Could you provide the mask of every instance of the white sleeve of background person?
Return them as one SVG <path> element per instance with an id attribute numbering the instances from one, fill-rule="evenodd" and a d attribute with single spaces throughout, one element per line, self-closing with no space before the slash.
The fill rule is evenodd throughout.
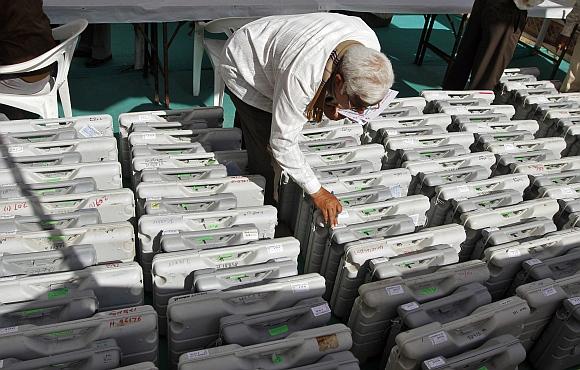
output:
<path id="1" fill-rule="evenodd" d="M 543 0 L 513 0 L 516 6 L 521 10 L 527 10 L 534 7 L 539 5 L 545 1 Z"/>
<path id="2" fill-rule="evenodd" d="M 273 113 L 272 130 L 270 145 L 275 158 L 282 168 L 308 193 L 316 192 L 321 186 L 312 171 L 306 164 L 303 154 L 299 151 L 296 139 L 298 133 L 306 120 L 304 113 L 306 106 L 313 97 L 320 83 L 325 65 L 332 50 L 341 42 L 347 40 L 355 40 L 370 48 L 380 50 L 380 45 L 374 32 L 360 18 L 328 13 L 314 13 L 303 15 L 275 16 L 262 18 L 243 27 L 234 34 L 227 44 L 221 58 L 220 70 L 228 89 L 246 103 L 259 109 Z"/>

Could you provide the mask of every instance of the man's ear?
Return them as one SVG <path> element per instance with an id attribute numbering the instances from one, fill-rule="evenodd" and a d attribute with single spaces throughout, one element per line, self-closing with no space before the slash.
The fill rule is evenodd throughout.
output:
<path id="1" fill-rule="evenodd" d="M 335 91 L 341 94 L 345 93 L 344 92 L 343 90 L 344 86 L 344 80 L 343 76 L 339 73 L 336 73 L 335 76 L 334 81 L 335 87 L 334 85 Z"/>

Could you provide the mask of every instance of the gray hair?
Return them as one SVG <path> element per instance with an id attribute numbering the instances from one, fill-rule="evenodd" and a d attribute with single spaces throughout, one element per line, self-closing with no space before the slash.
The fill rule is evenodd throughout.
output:
<path id="1" fill-rule="evenodd" d="M 352 96 L 358 96 L 364 103 L 374 104 L 380 102 L 384 97 L 394 82 L 394 74 L 391 63 L 387 57 L 382 53 L 370 48 L 360 45 L 354 45 L 346 51 L 341 63 L 340 72 L 344 79 L 344 89 L 347 95 Z"/>

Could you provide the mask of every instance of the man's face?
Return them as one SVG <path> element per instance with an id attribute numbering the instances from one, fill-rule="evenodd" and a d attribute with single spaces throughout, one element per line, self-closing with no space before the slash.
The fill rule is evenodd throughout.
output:
<path id="1" fill-rule="evenodd" d="M 334 101 L 332 105 L 326 104 L 324 110 L 327 117 L 332 120 L 337 120 L 345 118 L 336 111 L 339 109 L 350 109 L 360 114 L 363 113 L 367 106 L 358 96 L 350 96 L 346 94 L 344 86 L 344 80 L 341 74 L 337 73 L 333 80 Z"/>

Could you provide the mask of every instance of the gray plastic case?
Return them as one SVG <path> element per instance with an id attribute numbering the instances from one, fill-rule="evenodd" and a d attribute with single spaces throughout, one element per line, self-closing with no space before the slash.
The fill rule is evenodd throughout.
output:
<path id="1" fill-rule="evenodd" d="M 528 352 L 537 340 L 564 299 L 580 295 L 580 275 L 574 275 L 569 277 L 557 280 L 545 279 L 519 286 L 516 290 L 516 295 L 526 300 L 530 306 L 531 314 L 529 318 L 525 323 L 523 331 L 519 338 Z"/>
<path id="2" fill-rule="evenodd" d="M 344 255 L 341 259 L 338 269 L 330 302 L 334 315 L 343 318 L 347 318 L 357 294 L 357 290 L 365 281 L 366 276 L 370 271 L 369 261 L 381 258 L 391 259 L 400 256 L 404 258 L 412 256 L 411 252 L 417 252 L 436 245 L 446 245 L 453 249 L 456 257 L 461 244 L 465 239 L 465 233 L 461 225 L 446 225 L 441 227 L 428 228 L 416 233 L 389 237 L 382 239 L 366 239 L 345 244 Z M 453 261 L 457 263 L 457 258 Z"/>
<path id="3" fill-rule="evenodd" d="M 160 315 L 164 316 L 169 299 L 172 297 L 192 292 L 195 286 L 195 277 L 191 278 L 196 271 L 211 270 L 215 271 L 226 270 L 237 267 L 263 264 L 270 261 L 296 261 L 299 253 L 299 243 L 293 238 L 287 237 L 269 240 L 262 240 L 236 246 L 226 246 L 214 249 L 186 251 L 159 254 L 154 257 L 152 266 L 153 284 L 153 298 L 154 306 Z M 220 283 L 216 281 L 204 281 L 205 286 L 209 283 Z M 294 266 L 292 271 L 296 274 Z"/>
<path id="4" fill-rule="evenodd" d="M 74 129 L 81 137 L 113 136 L 113 127 L 112 116 L 103 114 L 101 115 L 93 115 L 59 118 L 35 119 L 12 120 L 0 122 L 0 133 L 32 132 L 35 131 L 40 132 L 48 130 L 65 130 Z"/>
<path id="5" fill-rule="evenodd" d="M 442 224 L 447 219 L 447 215 L 452 209 L 451 199 L 459 200 L 468 199 L 504 190 L 514 190 L 523 195 L 524 190 L 529 186 L 529 180 L 527 176 L 522 174 L 514 174 L 509 175 L 499 176 L 481 180 L 464 183 L 456 183 L 440 185 L 435 190 L 435 196 L 432 198 L 429 215 L 429 225 L 433 226 Z"/>
<path id="6" fill-rule="evenodd" d="M 314 167 L 337 164 L 345 164 L 351 162 L 365 160 L 373 164 L 375 171 L 379 171 L 381 168 L 384 151 L 383 147 L 379 144 L 371 144 L 361 146 L 344 148 L 332 149 L 304 153 L 305 161 L 312 167 Z"/>
<path id="7" fill-rule="evenodd" d="M 71 247 L 84 245 L 87 249 L 83 252 L 79 249 L 78 258 L 80 262 L 86 258 L 94 264 L 99 264 L 113 262 L 127 262 L 132 261 L 135 255 L 135 243 L 133 226 L 128 222 L 120 222 L 118 223 L 111 223 L 82 226 L 77 228 L 17 232 L 13 234 L 4 234 L 0 239 L 0 254 L 2 269 L 4 273 L 10 270 L 8 260 L 12 259 L 8 255 L 19 255 L 11 262 L 16 263 L 10 267 L 19 266 L 23 268 L 22 273 L 27 270 L 44 273 L 53 272 L 51 266 L 56 267 L 61 263 L 66 264 L 66 256 L 69 251 L 62 250 Z M 40 256 L 38 262 L 25 262 L 26 254 L 36 254 L 36 252 L 58 252 L 54 254 L 48 254 L 44 257 Z M 74 263 L 75 254 L 69 255 L 70 262 Z M 34 261 L 34 256 L 30 256 L 30 261 Z M 47 259 L 41 264 L 42 258 Z"/>
<path id="8" fill-rule="evenodd" d="M 440 100 L 447 101 L 453 101 L 467 99 L 480 99 L 488 101 L 491 104 L 495 98 L 495 93 L 491 90 L 421 90 L 421 95 L 427 102 Z"/>
<path id="9" fill-rule="evenodd" d="M 222 178 L 227 176 L 227 168 L 223 165 L 219 164 L 219 165 L 200 167 L 179 168 L 177 169 L 172 168 L 166 169 L 162 168 L 152 169 L 146 169 L 141 172 L 140 181 L 147 182 L 175 181 L 190 180 L 197 180 L 215 178 Z"/>
<path id="10" fill-rule="evenodd" d="M 316 362 L 309 365 L 305 365 L 300 367 L 296 367 L 288 370 L 360 370 L 359 363 L 358 361 L 351 352 L 346 351 L 330 354 L 325 356 Z"/>
<path id="11" fill-rule="evenodd" d="M 473 350 L 467 351 L 458 355 L 448 358 L 439 356 L 422 362 L 422 370 L 455 370 L 469 368 L 474 368 L 494 370 L 517 370 L 519 364 L 520 364 L 526 359 L 526 352 L 517 338 L 511 335 L 502 335 L 491 339 L 486 342 L 481 346 Z"/>
<path id="12" fill-rule="evenodd" d="M 575 156 L 571 157 L 566 157 L 559 159 L 546 161 L 521 163 L 513 166 L 513 173 L 521 173 L 529 175 L 536 175 L 557 173 L 565 171 L 570 171 L 580 169 L 580 156 Z"/>
<path id="13" fill-rule="evenodd" d="M 356 123 L 347 124 L 334 126 L 313 128 L 305 128 L 300 132 L 298 140 L 300 141 L 323 140 L 327 140 L 343 138 L 353 138 L 357 140 L 358 144 L 360 144 L 360 138 L 363 133 L 363 129 L 361 125 Z"/>
<path id="14" fill-rule="evenodd" d="M 304 153 L 315 152 L 323 150 L 340 149 L 340 148 L 355 147 L 360 146 L 360 141 L 352 137 L 345 137 L 341 138 L 330 139 L 316 140 L 312 140 L 299 142 L 299 146 L 300 150 Z"/>
<path id="15" fill-rule="evenodd" d="M 133 146 L 130 153 L 132 158 L 140 157 L 145 156 L 154 156 L 166 154 L 183 154 L 202 153 L 207 152 L 203 144 L 198 142 L 192 142 L 190 143 L 166 144 L 146 144 Z"/>
<path id="16" fill-rule="evenodd" d="M 512 297 L 483 306 L 477 309 L 469 316 L 445 324 L 433 323 L 399 334 L 396 339 L 397 346 L 393 347 L 385 370 L 417 369 L 422 361 L 427 360 L 437 355 L 444 356 L 452 356 L 466 351 L 481 345 L 487 340 L 500 335 L 509 334 L 519 336 L 526 320 L 530 317 L 530 309 L 526 301 L 518 297 Z"/>
<path id="17" fill-rule="evenodd" d="M 197 142 L 201 143 L 207 151 L 237 150 L 241 149 L 242 134 L 240 128 L 209 128 L 181 130 L 167 130 L 157 131 L 148 127 L 136 126 L 128 137 L 129 143 L 131 146 L 151 144 L 177 144 Z"/>
<path id="18" fill-rule="evenodd" d="M 62 289 L 93 290 L 98 299 L 100 310 L 108 310 L 139 305 L 143 303 L 143 275 L 141 267 L 137 263 L 131 262 L 94 266 L 72 272 L 61 272 L 43 275 L 6 277 L 0 278 L 0 303 L 6 304 L 33 300 L 55 291 Z"/>
<path id="19" fill-rule="evenodd" d="M 7 200 L 0 200 L 0 217 L 23 216 L 33 216 L 40 213 L 46 215 L 69 213 L 84 209 L 97 209 L 102 222 L 117 222 L 131 220 L 135 217 L 135 204 L 133 192 L 129 189 L 122 189 L 74 194 L 40 196 L 33 200 L 26 198 L 18 198 Z"/>
<path id="20" fill-rule="evenodd" d="M 296 259 L 292 260 L 280 261 L 275 261 L 252 265 L 234 267 L 221 269 L 198 270 L 193 272 L 193 291 L 198 292 L 204 292 L 217 290 L 222 291 L 226 291 L 252 285 L 259 284 L 264 281 L 268 281 L 281 278 L 298 275 L 298 264 Z"/>
<path id="21" fill-rule="evenodd" d="M 179 357 L 179 370 L 202 370 L 229 369 L 252 370 L 257 369 L 272 370 L 280 368 L 280 364 L 284 363 L 282 368 L 287 368 L 307 365 L 317 361 L 326 355 L 339 352 L 346 351 L 351 347 L 352 341 L 349 329 L 342 324 L 335 324 L 329 326 L 301 331 L 292 334 L 285 339 L 244 347 L 235 344 L 186 353 Z"/>
<path id="22" fill-rule="evenodd" d="M 421 172 L 426 173 L 463 168 L 477 165 L 489 168 L 495 164 L 495 157 L 492 153 L 486 152 L 479 153 L 472 153 L 451 157 L 436 158 L 428 161 L 411 161 L 405 162 L 401 165 L 410 171 L 411 176 L 416 176 Z"/>
<path id="23" fill-rule="evenodd" d="M 458 288 L 450 295 L 434 300 L 422 303 L 415 302 L 411 302 L 401 305 L 397 308 L 398 316 L 392 320 L 387 341 L 383 355 L 383 365 L 385 365 L 392 348 L 395 344 L 395 338 L 400 332 L 420 327 L 435 322 L 443 324 L 468 316 L 476 309 L 484 305 L 491 303 L 491 296 L 485 287 L 479 283 L 471 283 Z"/>
<path id="24" fill-rule="evenodd" d="M 559 208 L 556 200 L 545 198 L 521 202 L 516 205 L 501 207 L 491 210 L 486 209 L 473 211 L 462 214 L 460 217 L 461 222 L 466 229 L 467 237 L 466 241 L 462 246 L 462 250 L 459 257 L 461 261 L 468 259 L 473 254 L 473 250 L 477 241 L 481 235 L 480 230 L 492 227 L 499 227 L 507 225 L 514 224 L 526 219 L 540 217 L 551 218 L 555 215 Z"/>
<path id="25" fill-rule="evenodd" d="M 115 368 L 115 370 L 158 370 L 154 363 L 150 362 L 142 362 L 140 363 L 126 366 Z"/>
<path id="26" fill-rule="evenodd" d="M 447 245 L 434 245 L 418 251 L 412 252 L 401 256 L 397 256 L 390 259 L 384 258 L 373 259 L 369 261 L 369 273 L 367 274 L 366 281 L 378 280 L 382 280 L 396 276 L 415 275 L 423 274 L 429 271 L 433 271 L 438 267 L 457 263 L 459 260 L 456 248 L 451 247 Z"/>
<path id="27" fill-rule="evenodd" d="M 508 153 L 497 155 L 497 164 L 494 170 L 494 175 L 502 175 L 512 173 L 516 165 L 521 163 L 536 162 L 559 159 L 560 155 L 549 150 L 543 149 L 539 150 L 516 153 Z"/>
<path id="28" fill-rule="evenodd" d="M 523 201 L 522 195 L 517 190 L 510 189 L 493 192 L 488 194 L 460 200 L 454 199 L 451 200 L 451 211 L 446 214 L 444 223 L 460 222 L 460 215 L 464 213 L 481 209 L 494 209 L 500 207 L 512 205 L 519 203 Z"/>
<path id="29" fill-rule="evenodd" d="M 441 112 L 444 113 L 452 115 L 450 116 L 469 115 L 494 114 L 502 114 L 505 118 L 511 119 L 515 113 L 515 108 L 511 105 L 477 105 L 475 106 L 454 106 L 442 107 Z"/>
<path id="30" fill-rule="evenodd" d="M 376 143 L 382 143 L 386 138 L 398 136 L 411 137 L 423 135 L 442 134 L 447 133 L 446 129 L 436 125 L 424 125 L 426 126 L 408 127 L 398 127 L 394 128 L 392 127 L 380 128 L 377 133 L 375 140 Z"/>
<path id="31" fill-rule="evenodd" d="M 378 119 L 385 118 L 392 118 L 410 116 L 420 114 L 423 108 L 424 107 L 411 105 L 412 106 L 399 106 L 396 103 L 393 107 L 389 107 L 385 110 L 379 115 Z"/>
<path id="32" fill-rule="evenodd" d="M 580 170 L 574 170 L 572 171 L 567 171 L 549 174 L 545 174 L 531 175 L 529 197 L 538 197 L 538 188 L 543 187 L 558 185 L 565 185 L 577 183 L 580 183 Z"/>
<path id="33" fill-rule="evenodd" d="M 436 187 L 452 183 L 463 183 L 477 181 L 486 179 L 490 177 L 491 171 L 489 167 L 477 166 L 471 166 L 452 170 L 429 173 L 419 173 L 416 179 L 416 186 L 413 190 L 413 194 L 422 194 L 432 198 L 436 193 Z"/>
<path id="34" fill-rule="evenodd" d="M 111 137 L 96 137 L 89 139 L 79 139 L 65 140 L 46 142 L 31 143 L 11 144 L 5 146 L 8 153 L 15 157 L 32 156 L 36 156 L 50 154 L 57 154 L 73 152 L 77 152 L 81 154 L 81 162 L 92 162 L 113 161 L 117 161 L 117 143 L 115 138 Z"/>
<path id="35" fill-rule="evenodd" d="M 270 239 L 274 237 L 277 211 L 273 206 L 256 207 L 238 208 L 226 211 L 221 211 L 198 213 L 179 213 L 160 215 L 143 215 L 138 222 L 138 256 L 144 270 L 145 278 L 144 284 L 147 290 L 151 289 L 151 265 L 155 252 L 160 250 L 160 236 L 172 234 L 177 234 L 181 231 L 196 231 L 229 228 L 233 226 L 252 224 L 258 228 L 258 239 Z"/>
<path id="36" fill-rule="evenodd" d="M 24 186 L 18 183 L 6 185 L 0 187 L 0 199 L 8 199 L 30 197 L 36 197 L 50 195 L 58 195 L 77 194 L 97 191 L 97 185 L 94 178 L 80 178 L 72 180 L 32 184 L 27 184 Z"/>
<path id="37" fill-rule="evenodd" d="M 324 278 L 317 274 L 308 274 L 279 279 L 260 285 L 223 292 L 218 291 L 199 293 L 171 298 L 168 305 L 168 337 L 170 364 L 176 367 L 180 355 L 188 351 L 197 350 L 202 350 L 214 344 L 219 337 L 219 320 L 223 317 L 234 314 L 250 315 L 259 313 L 268 312 L 289 307 L 304 299 L 319 297 L 324 293 Z"/>
<path id="38" fill-rule="evenodd" d="M 342 212 L 338 217 L 338 227 L 380 220 L 386 217 L 396 215 L 406 215 L 410 217 L 416 226 L 423 226 L 426 221 L 425 213 L 427 212 L 429 206 L 429 202 L 427 197 L 419 195 L 405 197 L 392 199 L 387 201 L 358 205 L 350 207 L 344 206 Z M 305 271 L 310 272 L 316 272 L 320 270 L 325 249 L 329 240 L 330 232 L 330 228 L 324 224 L 320 211 L 317 211 L 314 217 L 314 223 L 315 227 L 308 240 L 305 252 Z"/>
<path id="39" fill-rule="evenodd" d="M 147 361 L 156 362 L 158 349 L 157 316 L 153 308 L 149 306 L 139 306 L 118 310 L 98 313 L 89 318 L 41 326 L 25 325 L 5 328 L 0 331 L 0 358 L 15 358 L 19 360 L 30 360 L 41 357 L 67 353 L 85 348 L 96 341 L 107 339 L 114 339 L 122 353 L 121 364 L 125 365 Z"/>
<path id="40" fill-rule="evenodd" d="M 171 198 L 151 199 L 145 200 L 143 208 L 145 213 L 153 215 L 173 213 L 193 213 L 217 211 L 223 211 L 237 208 L 237 199 L 233 193 L 226 193 L 224 194 L 217 194 L 204 197 L 193 197 Z"/>
<path id="41" fill-rule="evenodd" d="M 483 149 L 498 155 L 509 153 L 517 153 L 541 150 L 544 149 L 549 150 L 555 154 L 553 155 L 559 156 L 566 147 L 566 141 L 562 138 L 538 138 L 538 139 L 515 141 L 505 142 L 493 142 L 485 145 Z"/>
<path id="42" fill-rule="evenodd" d="M 12 157 L 11 155 L 4 155 L 7 153 L 0 153 L 0 168 L 4 169 L 11 168 L 16 166 L 24 168 L 27 167 L 42 167 L 54 165 L 74 164 L 81 163 L 82 157 L 80 153 L 76 152 L 68 152 L 70 153 L 51 154 L 35 156 Z"/>
<path id="43" fill-rule="evenodd" d="M 482 151 L 485 146 L 491 143 L 506 142 L 516 141 L 523 140 L 529 140 L 534 139 L 533 133 L 523 130 L 518 130 L 516 131 L 501 132 L 483 133 L 474 133 L 476 140 L 473 147 L 476 151 Z"/>
<path id="44" fill-rule="evenodd" d="M 102 223 L 97 209 L 84 209 L 75 212 L 52 215 L 36 216 L 16 216 L 4 218 L 0 218 L 0 234 L 7 233 L 25 232 L 47 230 L 56 230 L 70 228 L 75 228 L 98 224 Z"/>
<path id="45" fill-rule="evenodd" d="M 289 335 L 297 331 L 310 329 L 327 325 L 331 318 L 331 312 L 327 302 L 320 297 L 303 300 L 290 307 L 270 312 L 261 313 L 253 315 L 232 315 L 224 317 L 220 319 L 220 335 L 224 344 L 237 344 L 243 346 L 247 346 L 286 338 Z"/>
<path id="46" fill-rule="evenodd" d="M 379 130 L 383 129 L 412 127 L 437 126 L 444 130 L 451 124 L 451 117 L 446 114 L 431 114 L 427 115 L 422 115 L 393 118 L 372 120 L 364 126 L 364 132 L 361 141 L 363 144 L 376 143 L 380 143 L 380 136 L 377 135 Z"/>
<path id="47" fill-rule="evenodd" d="M 577 366 L 580 360 L 580 357 L 575 348 L 577 348 L 580 336 L 580 297 L 576 296 L 564 300 L 561 307 L 556 313 L 536 344 L 529 353 L 529 359 L 538 369 L 553 370 L 557 370 Z"/>
<path id="48" fill-rule="evenodd" d="M 222 229 L 194 231 L 192 232 L 179 232 L 176 234 L 161 235 L 160 245 L 163 252 L 173 252 L 191 250 L 204 250 L 245 244 L 259 239 L 259 231 L 256 226 L 249 224 L 237 225 Z"/>
<path id="49" fill-rule="evenodd" d="M 0 305 L 0 327 L 20 326 L 29 324 L 38 326 L 80 319 L 90 317 L 98 310 L 99 303 L 97 298 L 92 290 L 80 290 L 64 288 L 60 288 L 51 291 L 46 294 L 29 301 L 20 302 Z"/>
<path id="50" fill-rule="evenodd" d="M 47 142 L 85 138 L 85 136 L 80 136 L 74 128 L 65 128 L 63 129 L 49 129 L 41 131 L 27 131 L 8 133 L 3 133 L 3 144 L 13 144 L 35 142 Z"/>
<path id="51" fill-rule="evenodd" d="M 514 280 L 510 292 L 513 292 L 519 286 L 531 282 L 548 278 L 555 280 L 574 275 L 580 273 L 580 248 L 577 247 L 568 251 L 567 253 L 563 255 L 542 260 L 537 258 L 530 259 L 522 263 L 522 268 Z"/>
<path id="52" fill-rule="evenodd" d="M 370 357 L 380 354 L 384 346 L 390 327 L 390 320 L 396 317 L 396 310 L 399 305 L 414 301 L 421 303 L 447 296 L 459 287 L 474 282 L 482 283 L 489 278 L 489 271 L 484 263 L 480 261 L 470 261 L 454 265 L 442 267 L 435 272 L 414 277 L 397 277 L 375 282 L 364 284 L 359 288 L 359 297 L 356 298 L 348 323 L 353 333 L 353 353 L 362 361 Z"/>
<path id="53" fill-rule="evenodd" d="M 320 273 L 326 280 L 326 290 L 324 298 L 329 300 L 331 297 L 341 258 L 344 254 L 347 243 L 360 241 L 364 239 L 375 238 L 375 239 L 411 233 L 415 231 L 415 225 L 410 217 L 403 215 L 385 217 L 383 220 L 367 222 L 362 224 L 348 225 L 343 228 L 333 229 L 329 238 L 329 244 L 324 253 Z"/>
<path id="54" fill-rule="evenodd" d="M 66 369 L 101 370 L 105 370 L 119 366 L 122 356 L 121 351 L 114 339 L 105 339 L 90 343 L 88 347 L 60 354 L 21 361 L 16 359 L 10 358 L 2 360 L 2 368 L 13 370 L 39 370 Z"/>
<path id="55" fill-rule="evenodd" d="M 475 133 L 498 133 L 502 132 L 525 131 L 535 134 L 539 128 L 537 121 L 529 119 L 525 120 L 507 120 L 496 122 L 465 122 L 459 125 L 458 130 Z"/>
<path id="56" fill-rule="evenodd" d="M 486 228 L 481 230 L 481 237 L 476 243 L 470 259 L 481 259 L 483 255 L 484 250 L 489 247 L 513 242 L 531 240 L 543 237 L 546 234 L 557 230 L 556 226 L 550 218 L 542 217 L 524 219 L 523 221 L 503 226 Z"/>
<path id="57" fill-rule="evenodd" d="M 559 256 L 580 245 L 580 230 L 569 229 L 551 233 L 541 238 L 529 241 L 508 243 L 487 248 L 484 252 L 483 261 L 487 263 L 491 273 L 490 279 L 485 283 L 495 300 L 504 296 L 511 285 L 513 279 L 520 270 L 523 262 L 531 258 L 536 258 L 541 259 Z"/>
<path id="58" fill-rule="evenodd" d="M 230 193 L 234 194 L 237 199 L 237 205 L 240 207 L 251 207 L 258 206 L 263 204 L 263 189 L 246 177 L 241 177 L 234 176 L 230 177 L 198 180 L 189 180 L 165 182 L 141 182 L 136 189 L 136 195 L 139 200 L 140 205 L 144 200 L 152 198 L 171 198 L 201 196 L 208 196 L 217 194 Z"/>
<path id="59" fill-rule="evenodd" d="M 398 150 L 421 149 L 438 147 L 450 145 L 459 145 L 463 147 L 468 151 L 469 147 L 473 144 L 474 140 L 473 134 L 462 132 L 453 132 L 442 134 L 424 135 L 409 137 L 387 137 L 383 142 L 385 150 L 385 158 L 383 162 L 383 167 L 388 168 L 396 168 L 398 164 L 402 162 L 403 158 L 399 156 Z"/>
<path id="60" fill-rule="evenodd" d="M 109 161 L 97 163 L 87 163 L 64 165 L 58 165 L 47 167 L 31 167 L 19 168 L 17 172 L 13 169 L 0 169 L 0 186 L 14 184 L 36 184 L 75 180 L 85 178 L 90 178 L 94 179 L 97 190 L 105 190 L 120 189 L 122 186 L 122 180 L 121 167 L 118 162 Z"/>

